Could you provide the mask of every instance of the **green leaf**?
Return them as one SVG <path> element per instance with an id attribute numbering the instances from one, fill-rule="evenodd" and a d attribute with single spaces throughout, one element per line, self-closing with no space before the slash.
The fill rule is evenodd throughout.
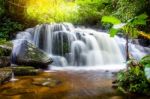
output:
<path id="1" fill-rule="evenodd" d="M 148 15 L 144 13 L 145 14 L 138 15 L 140 16 L 135 17 L 131 23 L 134 25 L 146 25 L 146 20 L 148 17 Z"/>
<path id="2" fill-rule="evenodd" d="M 119 24 L 121 23 L 121 21 L 115 17 L 111 16 L 103 16 L 101 21 L 106 23 Z"/>
<path id="3" fill-rule="evenodd" d="M 150 64 L 150 54 L 145 56 L 140 60 L 140 63 L 144 65 Z"/>
<path id="4" fill-rule="evenodd" d="M 148 64 L 144 66 L 147 68 L 150 68 L 150 64 Z"/>
<path id="5" fill-rule="evenodd" d="M 139 19 L 147 19 L 148 17 L 148 15 L 144 13 L 136 17 Z"/>
<path id="6" fill-rule="evenodd" d="M 146 20 L 137 19 L 133 21 L 132 24 L 135 25 L 146 25 Z"/>
<path id="7" fill-rule="evenodd" d="M 113 37 L 118 33 L 119 29 L 117 29 L 111 28 L 109 31 L 110 36 Z"/>

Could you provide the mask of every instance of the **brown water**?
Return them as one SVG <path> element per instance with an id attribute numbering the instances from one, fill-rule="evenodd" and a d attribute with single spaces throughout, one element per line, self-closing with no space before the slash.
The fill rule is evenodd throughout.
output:
<path id="1" fill-rule="evenodd" d="M 20 80 L 13 82 L 8 82 L 1 86 L 0 87 L 0 99 L 135 99 L 150 99 L 149 97 L 146 97 L 138 96 L 124 95 L 119 93 L 114 89 L 112 87 L 112 80 L 114 79 L 114 75 L 110 72 L 100 71 L 55 71 L 47 73 L 42 73 L 36 76 L 30 76 L 16 77 Z M 50 78 L 56 80 L 57 80 L 60 82 L 56 85 L 50 86 L 41 86 L 33 84 L 34 81 L 42 78 Z"/>

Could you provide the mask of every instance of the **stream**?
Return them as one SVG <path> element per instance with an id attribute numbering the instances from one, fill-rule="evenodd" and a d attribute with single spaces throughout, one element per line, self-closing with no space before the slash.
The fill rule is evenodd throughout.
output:
<path id="1" fill-rule="evenodd" d="M 140 99 L 148 99 L 148 97 L 131 95 L 126 95 L 122 94 L 112 87 L 112 82 L 115 78 L 114 72 L 105 71 L 101 71 L 97 70 L 99 71 L 51 71 L 42 73 L 36 76 L 27 76 L 17 77 L 19 80 L 12 82 L 5 83 L 4 85 L 0 87 L 0 99 L 135 99 L 133 98 Z M 38 80 L 43 78 L 49 78 L 57 80 L 59 80 L 59 82 L 57 85 L 49 86 L 42 86 L 34 84 L 34 81 L 38 79 Z"/>

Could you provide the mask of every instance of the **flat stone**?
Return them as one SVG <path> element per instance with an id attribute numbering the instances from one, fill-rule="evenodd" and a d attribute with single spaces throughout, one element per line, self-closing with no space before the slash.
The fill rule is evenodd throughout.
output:
<path id="1" fill-rule="evenodd" d="M 55 79 L 49 78 L 35 78 L 34 80 L 33 78 L 33 83 L 32 84 L 40 86 L 53 87 L 54 87 L 61 83 L 61 81 Z"/>

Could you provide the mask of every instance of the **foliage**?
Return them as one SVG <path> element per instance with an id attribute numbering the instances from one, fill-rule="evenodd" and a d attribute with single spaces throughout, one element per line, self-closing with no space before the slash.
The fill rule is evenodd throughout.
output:
<path id="1" fill-rule="evenodd" d="M 40 23 L 44 23 L 59 22 L 65 22 L 63 21 L 73 22 L 75 23 L 77 15 L 78 15 L 77 9 L 78 9 L 75 3 L 73 2 L 68 2 L 64 0 L 35 0 L 37 1 L 33 0 L 29 0 L 27 3 L 27 7 L 26 11 L 27 9 L 26 17 L 30 19 L 36 20 Z"/>
<path id="2" fill-rule="evenodd" d="M 117 32 L 118 33 L 120 31 L 121 31 L 131 37 L 136 37 L 138 35 L 139 31 L 137 30 L 137 26 L 142 25 L 146 25 L 146 20 L 148 16 L 144 13 L 145 14 L 142 14 L 126 21 L 125 23 L 121 23 L 121 19 L 120 21 L 118 18 L 111 16 L 103 16 L 102 18 L 102 22 L 109 23 L 113 24 L 113 25 L 109 32 L 111 36 L 115 36 Z"/>
<path id="3" fill-rule="evenodd" d="M 85 24 L 85 23 L 87 24 L 91 24 L 91 25 L 99 23 L 99 18 L 100 20 L 103 15 L 107 15 L 111 14 L 113 8 L 114 9 L 116 8 L 114 7 L 113 6 L 112 1 L 108 0 L 76 0 L 76 2 L 79 7 L 78 11 L 79 13 L 79 22 Z"/>
<path id="4" fill-rule="evenodd" d="M 3 15 L 5 11 L 4 6 L 4 0 L 0 0 L 0 16 L 2 16 Z"/>
<path id="5" fill-rule="evenodd" d="M 118 73 L 118 86 L 120 87 L 118 87 L 121 91 L 134 93 L 143 94 L 149 94 L 150 90 L 150 84 L 147 80 L 145 76 L 145 74 L 143 68 L 136 66 L 138 67 L 133 67 L 131 68 L 127 71 L 122 71 Z"/>
<path id="6" fill-rule="evenodd" d="M 23 25 L 20 24 L 20 23 L 13 21 L 9 18 L 5 17 L 3 17 L 1 22 L 0 23 L 0 36 L 1 40 L 4 39 L 9 39 L 10 33 L 18 31 L 23 29 Z"/>
<path id="7" fill-rule="evenodd" d="M 113 16 L 103 16 L 102 18 L 102 22 L 104 22 L 114 24 L 120 24 L 122 22 L 120 20 Z"/>
<path id="8" fill-rule="evenodd" d="M 24 15 L 27 19 L 28 20 L 34 20 L 34 22 L 36 21 L 39 23 L 44 23 L 61 22 L 68 21 L 66 22 L 71 22 L 75 24 L 85 24 L 96 25 L 102 17 L 103 16 L 107 15 L 111 15 L 116 17 L 120 19 L 123 22 L 125 22 L 130 19 L 144 12 L 144 9 L 147 13 L 150 3 L 146 0 L 14 0 L 9 0 L 11 1 L 17 5 L 19 5 L 15 8 L 19 8 L 18 7 L 23 10 L 20 11 L 24 11 L 25 15 Z M 9 14 L 13 14 L 16 16 L 22 13 L 17 10 L 15 10 L 11 13 Z M 23 4 L 26 7 L 22 7 Z"/>
<path id="9" fill-rule="evenodd" d="M 147 55 L 141 59 L 140 62 L 140 63 L 144 65 L 144 66 L 148 64 L 150 65 L 150 55 Z"/>
<path id="10" fill-rule="evenodd" d="M 150 1 L 146 0 L 116 0 L 117 2 L 117 10 L 113 12 L 112 16 L 113 15 L 117 17 L 117 18 L 121 19 L 122 22 L 125 22 L 130 19 L 144 12 L 145 10 L 146 12 L 145 8 L 146 10 L 148 6 L 148 2 Z"/>
<path id="11" fill-rule="evenodd" d="M 139 64 L 136 66 L 130 66 L 130 68 L 126 71 L 120 71 L 118 74 L 117 78 L 118 82 L 118 86 L 119 90 L 120 90 L 124 92 L 128 92 L 141 94 L 145 94 L 150 95 L 150 86 L 149 79 L 150 75 L 149 77 L 150 59 L 150 55 L 147 55 L 140 60 L 140 64 Z M 130 61 L 132 61 L 131 59 Z"/>
<path id="12" fill-rule="evenodd" d="M 22 16 L 24 20 L 24 17 L 28 20 L 33 20 L 38 22 L 39 23 L 44 23 L 61 22 L 65 22 L 63 21 L 71 22 L 77 24 L 85 24 L 89 23 L 90 24 L 94 24 L 98 23 L 100 18 L 104 15 L 109 15 L 115 7 L 114 2 L 113 5 L 111 0 L 16 0 L 18 1 L 10 0 L 11 2 L 15 4 L 12 7 L 13 10 L 8 11 L 11 12 L 10 15 L 14 14 L 12 15 L 18 16 L 23 14 L 24 16 Z M 21 9 L 19 10 L 15 9 L 17 8 Z M 18 6 L 15 6 L 16 4 Z"/>

